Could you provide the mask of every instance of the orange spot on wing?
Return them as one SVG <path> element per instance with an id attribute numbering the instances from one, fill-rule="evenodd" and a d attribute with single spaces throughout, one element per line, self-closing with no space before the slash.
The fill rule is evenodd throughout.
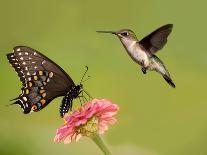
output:
<path id="1" fill-rule="evenodd" d="M 36 76 L 34 76 L 34 80 L 38 80 L 38 77 Z"/>
<path id="2" fill-rule="evenodd" d="M 29 82 L 29 87 L 32 87 L 32 82 Z"/>
<path id="3" fill-rule="evenodd" d="M 29 94 L 29 89 L 26 89 L 26 94 Z"/>
<path id="4" fill-rule="evenodd" d="M 35 105 L 33 105 L 32 108 L 33 111 L 37 111 L 37 106 Z"/>
<path id="5" fill-rule="evenodd" d="M 47 100 L 43 99 L 39 101 L 41 102 L 41 104 L 43 105 L 47 102 L 45 101 Z"/>
<path id="6" fill-rule="evenodd" d="M 39 75 L 43 75 L 43 71 L 39 71 Z"/>

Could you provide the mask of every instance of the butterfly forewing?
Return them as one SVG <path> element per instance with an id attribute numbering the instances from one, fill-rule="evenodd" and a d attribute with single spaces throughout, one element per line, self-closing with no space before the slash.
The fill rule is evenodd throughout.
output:
<path id="1" fill-rule="evenodd" d="M 72 84 L 74 84 L 72 80 L 69 76 L 61 67 L 51 60 L 44 55 L 33 49 L 29 47 L 23 46 L 16 46 L 18 47 L 14 47 L 14 55 L 22 67 L 27 76 L 28 72 L 32 74 L 36 71 L 40 70 L 44 70 L 51 71 L 55 73 L 67 83 L 69 87 Z M 26 68 L 27 67 L 29 68 Z"/>
<path id="2" fill-rule="evenodd" d="M 16 59 L 13 53 L 9 53 L 8 55 L 7 53 L 7 58 L 9 61 L 9 62 L 15 70 L 17 73 L 19 77 L 21 82 L 22 82 L 23 86 L 25 83 L 25 77 L 22 69 L 20 65 Z"/>
<path id="3" fill-rule="evenodd" d="M 16 100 L 18 100 L 13 104 L 19 104 L 24 111 L 24 113 L 29 113 L 30 110 L 35 111 L 39 111 L 47 105 L 56 97 L 66 95 L 67 91 L 71 89 L 75 84 L 66 72 L 59 66 L 51 60 L 42 54 L 35 50 L 29 47 L 23 46 L 18 46 L 14 48 L 14 53 L 6 54 L 9 61 L 14 68 L 21 80 L 23 85 L 22 92 Z"/>

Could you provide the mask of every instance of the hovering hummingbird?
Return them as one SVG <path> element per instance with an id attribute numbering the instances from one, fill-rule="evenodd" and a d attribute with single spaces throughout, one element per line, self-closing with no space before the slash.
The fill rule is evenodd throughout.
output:
<path id="1" fill-rule="evenodd" d="M 168 24 L 159 28 L 151 33 L 145 37 L 140 41 L 137 38 L 135 34 L 132 30 L 128 29 L 124 29 L 117 31 L 98 31 L 96 32 L 103 33 L 108 33 L 116 35 L 120 40 L 130 57 L 143 68 L 141 68 L 143 74 L 147 74 L 147 70 L 159 72 L 168 83 L 170 85 L 175 89 L 175 85 L 172 80 L 169 73 L 164 64 L 155 54 L 157 52 L 167 43 L 167 38 L 170 33 L 171 33 L 173 26 L 172 24 Z"/>

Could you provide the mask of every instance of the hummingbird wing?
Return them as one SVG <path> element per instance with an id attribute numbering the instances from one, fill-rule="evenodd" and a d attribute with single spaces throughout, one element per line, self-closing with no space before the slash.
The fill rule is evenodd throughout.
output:
<path id="1" fill-rule="evenodd" d="M 173 24 L 169 24 L 165 25 L 161 27 L 154 31 L 150 34 L 144 38 L 139 42 L 142 46 L 152 54 L 156 53 L 159 50 L 163 48 L 163 47 L 167 42 L 167 38 L 171 32 L 173 27 Z"/>

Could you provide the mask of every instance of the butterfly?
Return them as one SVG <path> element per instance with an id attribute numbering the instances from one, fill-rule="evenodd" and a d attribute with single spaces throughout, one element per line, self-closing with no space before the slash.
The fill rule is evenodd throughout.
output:
<path id="1" fill-rule="evenodd" d="M 75 85 L 75 84 L 71 78 L 61 67 L 41 53 L 36 50 L 26 46 L 17 46 L 13 48 L 13 52 L 7 54 L 7 58 L 10 63 L 17 73 L 22 83 L 22 89 L 21 87 L 22 93 L 16 98 L 12 100 L 16 101 L 12 104 L 18 104 L 23 109 L 23 113 L 26 114 L 30 113 L 32 111 L 37 112 L 41 110 L 49 104 L 55 98 L 60 96 L 64 96 L 60 105 L 59 111 L 62 118 L 70 110 L 72 110 L 72 105 L 73 99 L 84 97 L 82 92 L 84 92 L 82 82 L 85 75 L 88 69 L 88 66 L 83 76 L 79 85 Z"/>

